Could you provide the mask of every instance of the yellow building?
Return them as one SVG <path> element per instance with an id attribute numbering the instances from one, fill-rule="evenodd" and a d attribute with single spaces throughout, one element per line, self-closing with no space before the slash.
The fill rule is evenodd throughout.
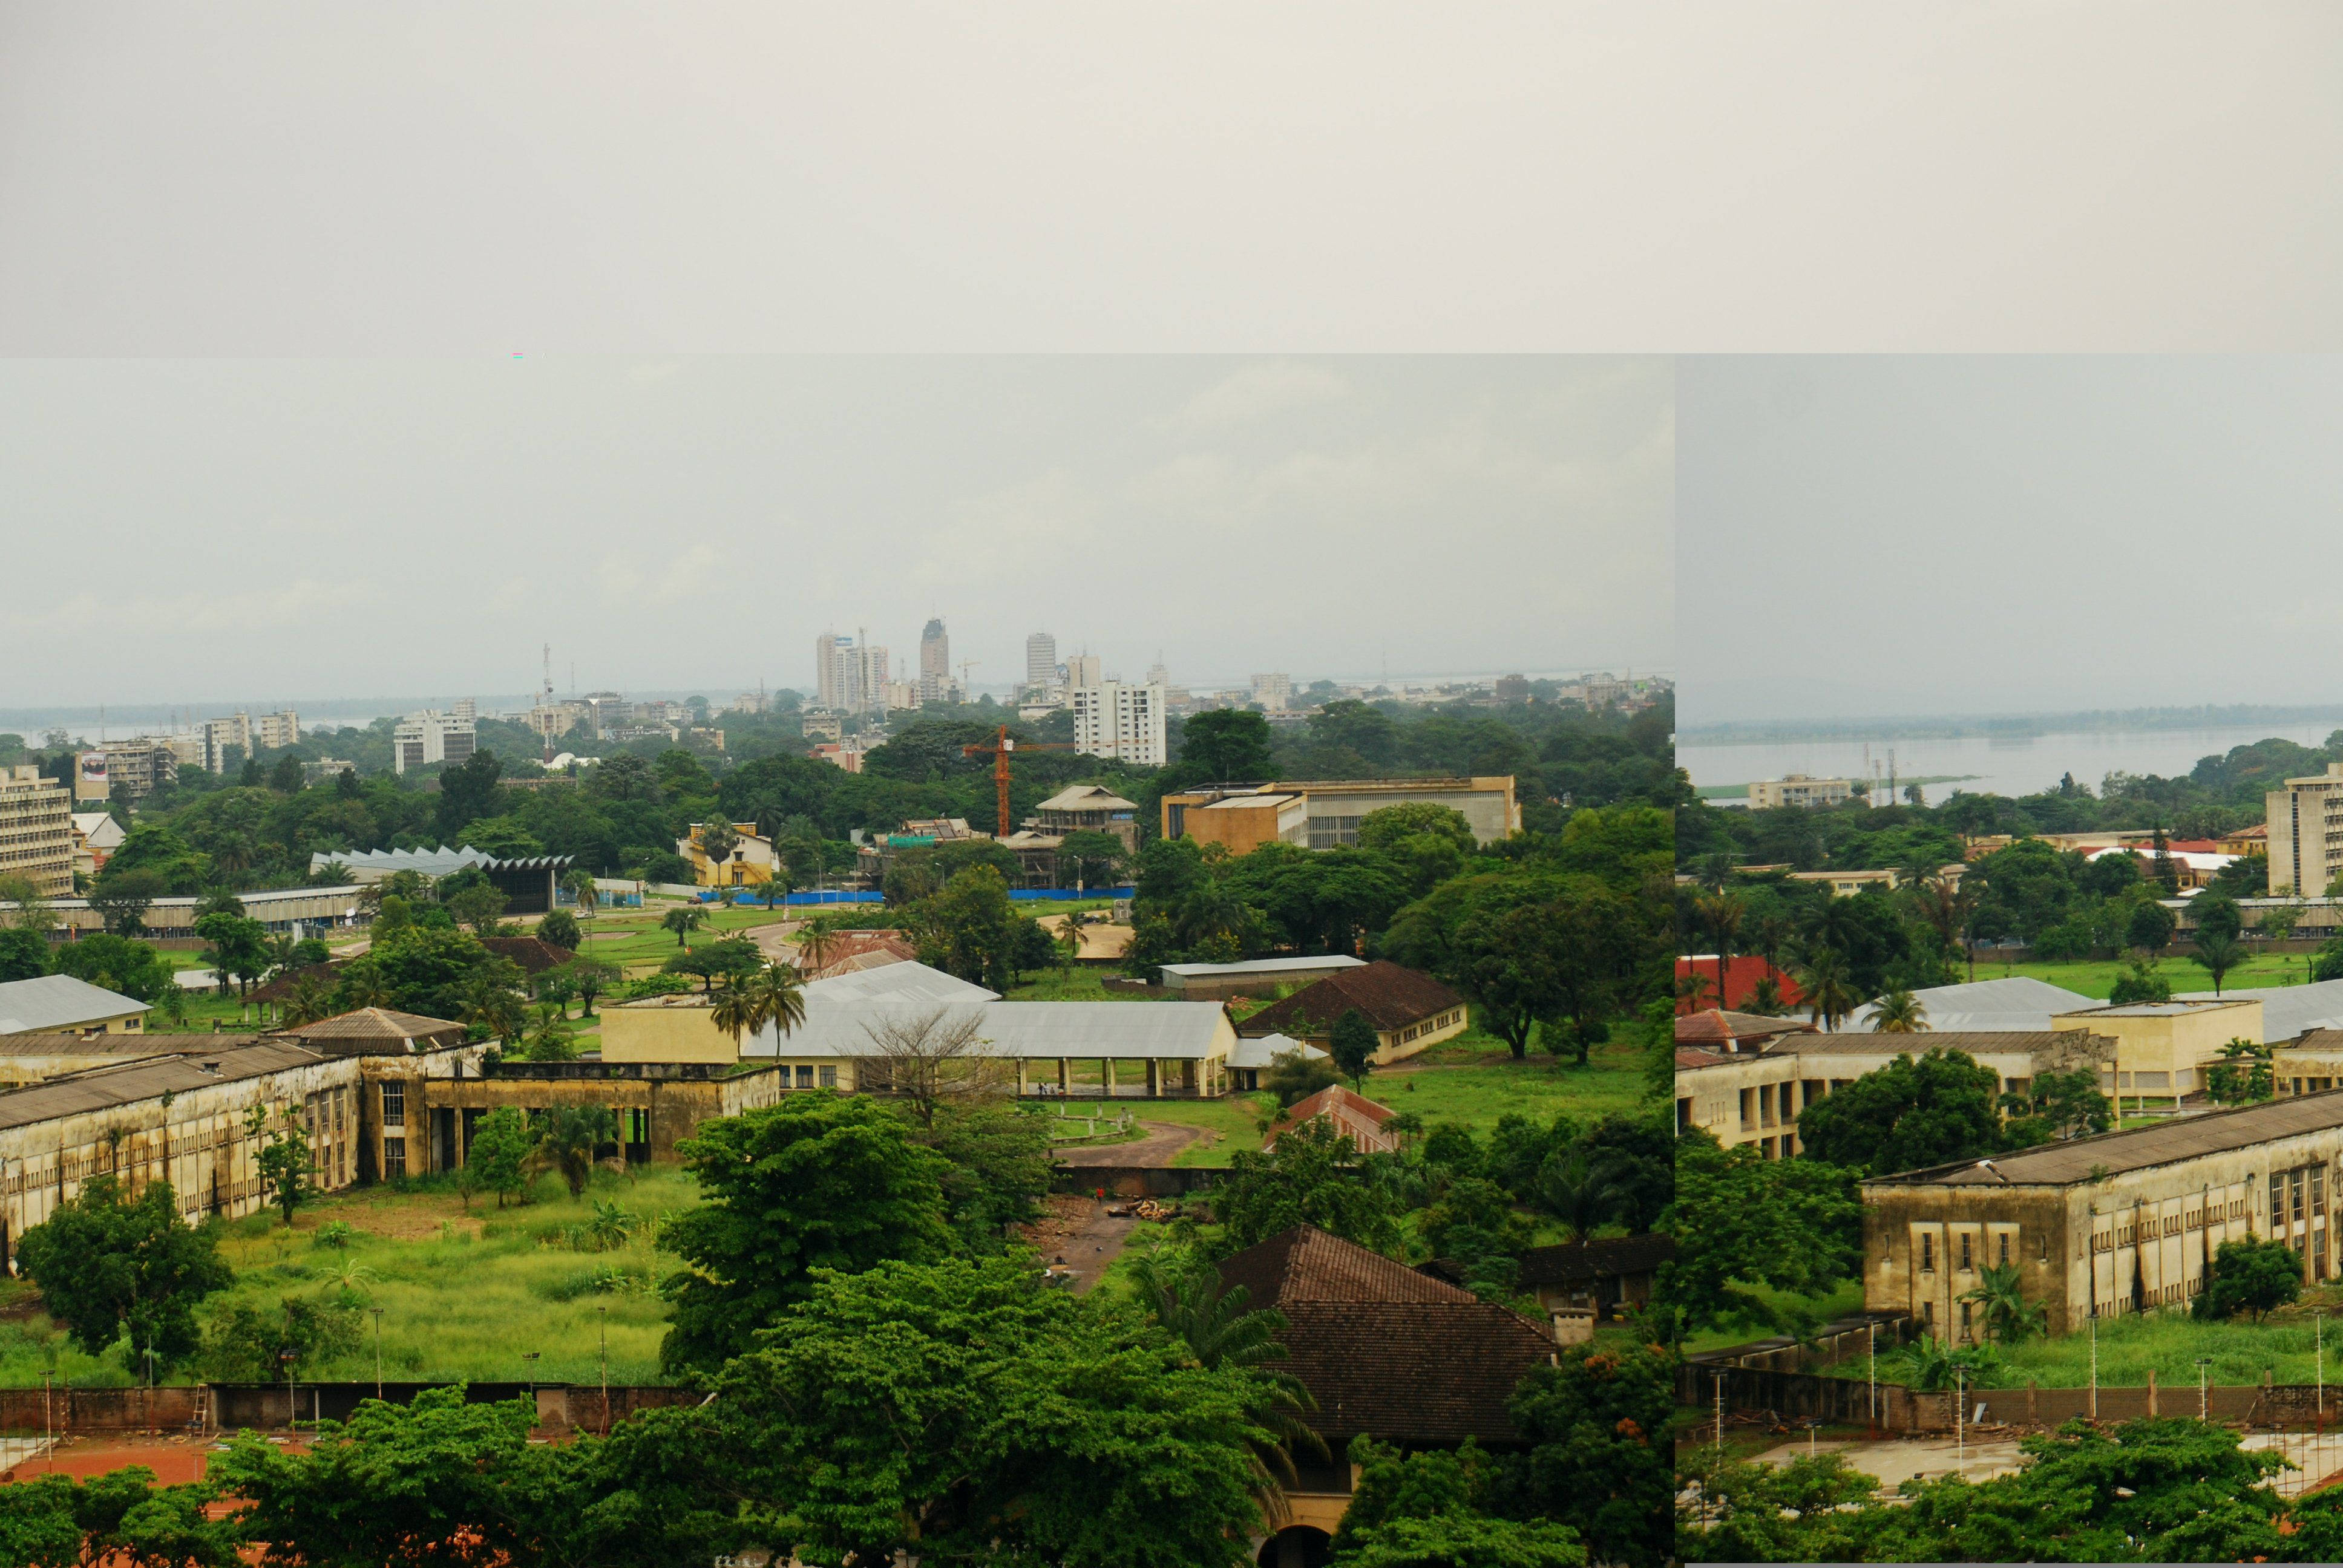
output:
<path id="1" fill-rule="evenodd" d="M 1288 842 L 1314 849 L 1355 844 L 1360 819 L 1376 809 L 1395 804 L 1425 802 L 1447 806 L 1463 815 L 1482 845 L 1500 841 L 1521 829 L 1522 818 L 1512 775 L 1467 778 L 1313 781 L 1210 787 L 1164 796 L 1161 802 L 1163 836 L 1221 844 L 1238 855 L 1269 842 Z"/>
<path id="2" fill-rule="evenodd" d="M 68 1031 L 85 1035 L 139 1033 L 150 1005 L 67 975 L 55 974 L 0 983 L 0 1036 L 28 1031 Z"/>
<path id="3" fill-rule="evenodd" d="M 60 898 L 73 893 L 74 845 L 71 821 L 72 792 L 67 786 L 45 777 L 35 766 L 23 765 L 0 769 L 0 876 L 26 878 L 43 898 Z"/>
<path id="4" fill-rule="evenodd" d="M 2203 1069 L 2220 1060 L 2222 1048 L 2236 1038 L 2258 1045 L 2264 1041 L 2263 1007 L 2258 999 L 2132 1003 L 2097 1007 L 2053 1015 L 2053 1030 L 2080 1030 L 2116 1040 L 2114 1060 L 2101 1066 L 2101 1090 L 2116 1100 L 2119 1111 L 2127 1103 L 2143 1112 L 2152 1101 L 2177 1111 L 2184 1096 L 2203 1091 Z"/>
<path id="5" fill-rule="evenodd" d="M 755 822 L 730 824 L 738 840 L 723 862 L 712 864 L 701 842 L 707 824 L 691 824 L 688 838 L 677 841 L 677 853 L 691 864 L 698 885 L 705 887 L 735 887 L 761 885 L 773 879 L 778 860 L 771 839 L 757 834 Z"/>

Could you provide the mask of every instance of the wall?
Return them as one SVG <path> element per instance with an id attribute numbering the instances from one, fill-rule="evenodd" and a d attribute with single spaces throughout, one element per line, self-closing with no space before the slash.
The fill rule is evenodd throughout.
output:
<path id="1" fill-rule="evenodd" d="M 1091 1165 L 1057 1165 L 1052 1170 L 1052 1191 L 1060 1192 L 1089 1192 L 1101 1188 L 1118 1197 L 1172 1197 L 1208 1190 L 1226 1175 L 1225 1170 L 1207 1167 L 1183 1168 Z"/>
<path id="2" fill-rule="evenodd" d="M 713 1025 L 711 1005 L 703 1000 L 679 1001 L 674 999 L 648 999 L 643 1002 L 607 1006 L 602 1012 L 602 1059 L 609 1062 L 732 1062 L 739 1058 L 739 1043 Z"/>

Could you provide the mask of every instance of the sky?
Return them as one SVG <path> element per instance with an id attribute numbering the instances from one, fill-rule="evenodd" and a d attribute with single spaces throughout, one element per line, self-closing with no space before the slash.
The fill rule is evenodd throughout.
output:
<path id="1" fill-rule="evenodd" d="M 1040 629 L 1135 679 L 1161 655 L 1175 680 L 1206 685 L 1268 669 L 1309 676 L 1664 668 L 1672 644 L 1673 369 L 1664 358 L 505 357 L 460 360 L 0 362 L 0 504 L 15 587 L 0 602 L 0 709 L 280 702 L 519 693 L 536 687 L 547 642 L 559 687 L 627 691 L 810 687 L 816 635 L 863 631 L 914 668 L 921 626 L 940 615 L 978 688 L 1021 679 L 1025 635 Z"/>
<path id="2" fill-rule="evenodd" d="M 1679 716 L 1684 728 L 1739 720 L 2079 711 L 2217 704 L 2343 704 L 2343 667 L 2336 658 L 2338 586 L 2343 575 L 2343 357 L 1697 357 L 1679 361 Z"/>
<path id="3" fill-rule="evenodd" d="M 2323 0 L 1976 0 L 1953 6 L 1848 0 L 1188 0 L 1184 3 L 727 0 L 420 0 L 322 6 L 305 0 L 10 0 L 0 21 L 0 354 L 157 356 L 840 351 L 1709 351 L 2343 349 L 2343 9 Z"/>

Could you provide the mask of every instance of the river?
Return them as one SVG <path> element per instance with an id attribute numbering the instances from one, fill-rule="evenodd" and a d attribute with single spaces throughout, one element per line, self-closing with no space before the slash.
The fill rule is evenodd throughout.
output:
<path id="1" fill-rule="evenodd" d="M 1925 785 L 1928 801 L 1938 804 L 1953 789 L 2017 797 L 2055 787 L 2067 772 L 2097 792 L 2107 773 L 2187 775 L 2200 759 L 2266 739 L 2286 739 L 2316 748 L 2337 728 L 2332 719 L 2298 724 L 2142 731 L 2106 730 L 2007 738 L 1884 739 L 1868 741 L 1869 756 L 1884 779 L 1891 749 L 1898 779 L 1961 778 L 1961 783 Z M 1804 742 L 1678 746 L 1677 757 L 1696 787 L 1744 784 L 1796 772 L 1820 778 L 1865 778 L 1865 741 L 1832 739 Z"/>

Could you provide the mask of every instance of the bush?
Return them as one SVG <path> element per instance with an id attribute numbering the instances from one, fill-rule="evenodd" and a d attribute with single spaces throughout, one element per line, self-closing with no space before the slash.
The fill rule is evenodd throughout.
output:
<path id="1" fill-rule="evenodd" d="M 574 915 L 565 910 L 555 910 L 545 915 L 540 920 L 536 933 L 539 939 L 554 946 L 573 951 L 578 950 L 582 939 L 578 924 Z"/>
<path id="2" fill-rule="evenodd" d="M 272 1382 L 285 1379 L 288 1357 L 296 1375 L 319 1363 L 355 1352 L 359 1342 L 358 1312 L 339 1304 L 321 1304 L 297 1297 L 284 1297 L 274 1313 L 243 1303 L 216 1317 L 206 1338 L 205 1359 L 210 1375 L 222 1382 Z"/>
<path id="3" fill-rule="evenodd" d="M 551 1302 L 565 1302 L 593 1295 L 647 1293 L 655 1288 L 656 1282 L 650 1270 L 646 1266 L 602 1263 L 552 1280 L 533 1282 L 529 1288 L 533 1293 Z"/>

